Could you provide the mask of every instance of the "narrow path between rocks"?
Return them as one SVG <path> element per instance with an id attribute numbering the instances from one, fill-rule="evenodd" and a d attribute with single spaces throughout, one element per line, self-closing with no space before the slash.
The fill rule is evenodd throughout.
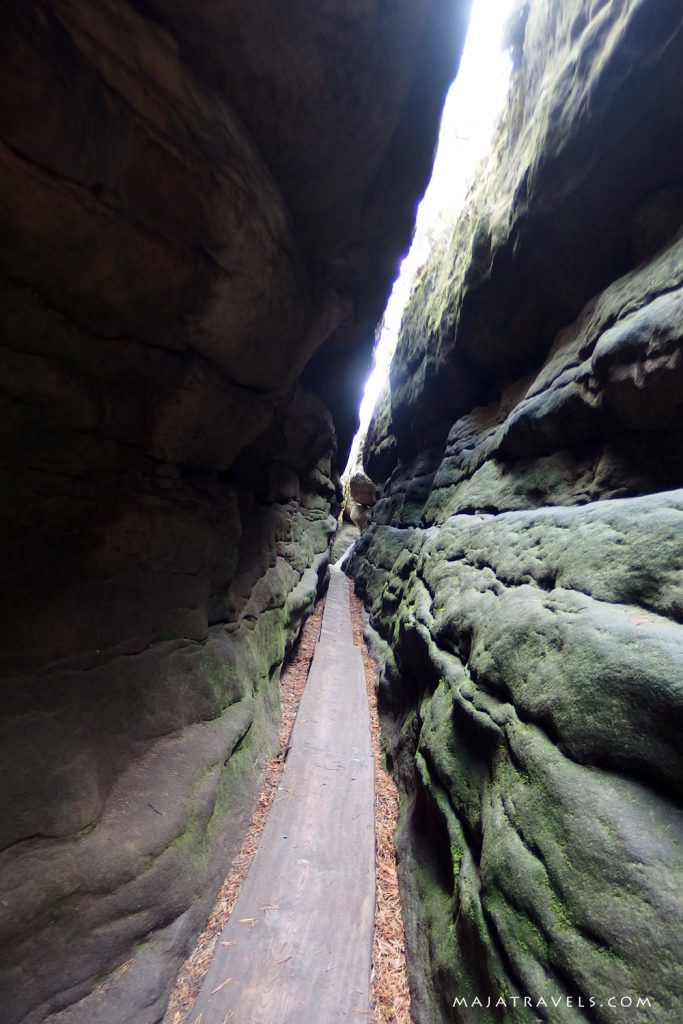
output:
<path id="1" fill-rule="evenodd" d="M 279 726 L 279 753 L 268 760 L 261 790 L 247 830 L 238 853 L 222 886 L 205 928 L 199 937 L 195 946 L 180 970 L 162 1024 L 191 1024 L 189 1014 L 200 989 L 219 937 L 234 909 L 241 887 L 253 860 L 285 767 L 285 753 L 288 749 L 294 724 L 320 634 L 325 601 L 324 595 L 317 602 L 315 608 L 304 624 L 288 661 L 281 674 L 280 683 L 281 716 Z"/>
<path id="2" fill-rule="evenodd" d="M 332 567 L 320 638 L 293 731 L 286 767 L 252 864 L 232 914 L 216 946 L 214 955 L 190 1017 L 191 1024 L 329 1024 L 368 1019 L 375 893 L 373 760 L 362 653 L 354 644 L 349 605 L 349 583 L 339 569 Z"/>

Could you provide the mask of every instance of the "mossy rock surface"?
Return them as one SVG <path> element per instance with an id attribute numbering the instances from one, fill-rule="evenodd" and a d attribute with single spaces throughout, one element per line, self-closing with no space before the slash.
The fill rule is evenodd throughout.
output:
<path id="1" fill-rule="evenodd" d="M 515 68 L 508 98 L 488 159 L 481 165 L 460 216 L 445 231 L 418 277 L 405 311 L 390 374 L 390 390 L 367 436 L 368 467 L 390 435 L 395 465 L 349 562 L 369 611 L 381 667 L 378 690 L 387 757 L 403 795 L 398 847 L 414 1017 L 422 1023 L 514 1021 L 668 1024 L 680 1016 L 683 997 L 679 928 L 683 909 L 682 727 L 683 723 L 683 245 L 681 230 L 683 106 L 664 104 L 683 62 L 683 19 L 676 4 L 531 0 L 517 5 L 509 36 Z"/>
<path id="2" fill-rule="evenodd" d="M 683 710 L 681 576 L 683 491 L 574 507 L 451 517 L 440 528 L 418 529 L 372 524 L 354 550 L 351 565 L 384 647 L 380 694 L 388 756 L 404 797 L 397 843 L 406 915 L 411 982 L 418 1013 L 435 1020 L 534 1020 L 522 997 L 547 1000 L 544 1019 L 555 1021 L 616 1020 L 608 1001 L 615 994 L 650 997 L 652 1006 L 639 1008 L 634 1020 L 668 1022 L 679 1004 L 683 979 L 677 953 L 683 864 L 683 820 L 680 810 L 682 768 L 679 735 Z M 494 997 L 519 995 L 516 1007 L 452 1008 L 454 998 Z"/>

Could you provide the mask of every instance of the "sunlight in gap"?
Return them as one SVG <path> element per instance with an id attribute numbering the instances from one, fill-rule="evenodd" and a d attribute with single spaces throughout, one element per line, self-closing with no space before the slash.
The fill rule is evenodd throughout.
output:
<path id="1" fill-rule="evenodd" d="M 417 213 L 415 231 L 410 249 L 402 262 L 386 308 L 374 351 L 374 365 L 366 384 L 359 411 L 359 429 L 354 439 L 344 476 L 348 475 L 357 460 L 361 441 L 366 431 L 379 396 L 388 379 L 389 367 L 396 344 L 403 311 L 410 295 L 415 277 L 428 258 L 435 240 L 454 222 L 463 204 L 477 166 L 490 147 L 493 131 L 506 97 L 512 65 L 509 53 L 502 50 L 503 28 L 516 0 L 474 0 L 470 23 L 457 77 L 449 91 L 445 102 L 432 177 Z"/>

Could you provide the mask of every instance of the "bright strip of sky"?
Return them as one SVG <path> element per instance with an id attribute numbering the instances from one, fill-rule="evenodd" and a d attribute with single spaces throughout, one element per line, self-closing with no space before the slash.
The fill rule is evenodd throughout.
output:
<path id="1" fill-rule="evenodd" d="M 347 469 L 354 465 L 361 438 L 367 429 L 378 398 L 388 378 L 389 367 L 396 344 L 402 315 L 417 273 L 427 260 L 435 238 L 447 231 L 461 209 L 476 169 L 491 143 L 493 131 L 505 99 L 511 73 L 511 58 L 502 48 L 503 27 L 515 0 L 474 0 L 470 24 L 458 74 L 446 97 L 432 178 L 417 213 L 415 232 L 411 247 L 403 261 L 388 302 L 374 352 L 374 366 L 366 384 L 359 411 L 360 426 L 352 447 Z"/>

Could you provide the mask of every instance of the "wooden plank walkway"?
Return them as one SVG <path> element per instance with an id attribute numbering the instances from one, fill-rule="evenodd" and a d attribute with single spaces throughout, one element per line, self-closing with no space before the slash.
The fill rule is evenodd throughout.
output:
<path id="1" fill-rule="evenodd" d="M 360 1024 L 369 1017 L 369 987 L 375 899 L 374 842 L 374 780 L 368 709 L 361 651 L 353 645 L 347 578 L 333 566 L 321 633 L 294 729 L 286 767 L 256 854 L 231 917 L 224 931 L 188 1022 L 194 1024 L 266 1024 Z"/>

